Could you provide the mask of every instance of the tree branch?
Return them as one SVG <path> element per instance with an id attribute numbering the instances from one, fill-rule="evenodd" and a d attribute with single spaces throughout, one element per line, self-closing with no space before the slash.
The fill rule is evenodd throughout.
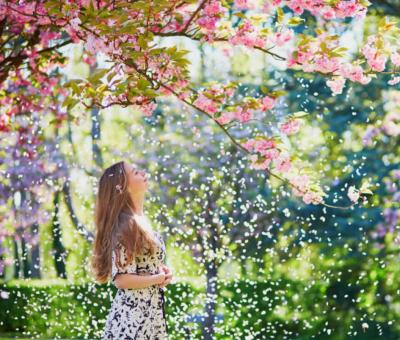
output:
<path id="1" fill-rule="evenodd" d="M 220 128 L 228 137 L 237 148 L 242 151 L 246 154 L 252 154 L 248 150 L 241 145 L 228 131 L 224 126 L 206 112 L 197 107 L 193 104 L 187 100 L 180 98 L 179 94 L 167 85 L 159 80 L 150 78 L 146 72 L 146 71 L 142 70 L 132 61 L 132 66 L 137 72 L 145 77 L 152 85 L 155 81 L 158 85 L 163 87 L 169 91 L 173 94 L 180 100 L 203 114 L 208 118 L 214 121 Z M 290 182 L 286 179 L 276 174 L 268 169 L 264 169 L 268 174 L 278 179 L 287 185 L 298 190 L 300 192 L 304 194 L 303 190 Z M 347 206 L 336 206 L 325 203 L 321 203 L 317 203 L 327 207 L 347 210 L 356 204 L 354 203 Z"/>

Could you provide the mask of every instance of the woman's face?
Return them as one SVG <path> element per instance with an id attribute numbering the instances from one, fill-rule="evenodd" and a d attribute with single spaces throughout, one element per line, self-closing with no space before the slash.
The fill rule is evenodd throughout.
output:
<path id="1" fill-rule="evenodd" d="M 142 192 L 146 191 L 148 187 L 148 177 L 147 173 L 143 170 L 139 169 L 135 164 L 125 163 L 125 169 L 128 177 L 129 185 L 129 191 L 134 192 L 132 193 Z"/>

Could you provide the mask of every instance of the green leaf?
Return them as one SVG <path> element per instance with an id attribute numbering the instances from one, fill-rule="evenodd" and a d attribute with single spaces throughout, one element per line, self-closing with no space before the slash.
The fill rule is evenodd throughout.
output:
<path id="1" fill-rule="evenodd" d="M 133 34 L 136 33 L 137 29 L 136 25 L 134 24 L 129 24 L 131 25 L 127 25 L 123 27 L 118 30 L 118 34 L 122 34 L 127 33 Z"/>
<path id="2" fill-rule="evenodd" d="M 241 12 L 236 12 L 232 14 L 236 16 L 237 16 L 243 19 L 246 19 L 247 18 L 245 14 Z"/>
<path id="3" fill-rule="evenodd" d="M 372 191 L 368 189 L 365 189 L 361 191 L 360 189 L 360 192 L 361 194 L 366 195 L 373 195 L 373 192 Z"/>
<path id="4" fill-rule="evenodd" d="M 334 48 L 331 52 L 331 55 L 337 57 L 343 57 L 344 55 L 344 53 L 341 53 L 346 51 L 349 50 L 345 47 L 336 47 L 338 48 Z"/>
<path id="5" fill-rule="evenodd" d="M 370 185 L 370 183 L 368 182 L 364 182 L 361 186 L 359 190 L 361 194 L 369 195 L 373 195 L 373 192 L 369 189 Z"/>
<path id="6" fill-rule="evenodd" d="M 105 91 L 108 87 L 106 84 L 103 84 L 99 86 L 96 90 L 97 93 L 101 93 Z"/>
<path id="7" fill-rule="evenodd" d="M 108 71 L 108 69 L 97 69 L 94 73 L 90 75 L 88 79 L 90 83 L 94 84 L 98 82 Z"/>
<path id="8" fill-rule="evenodd" d="M 164 48 L 154 48 L 150 50 L 149 53 L 151 55 L 157 55 L 161 54 L 164 50 Z"/>
<path id="9" fill-rule="evenodd" d="M 125 21 L 122 25 L 122 27 L 131 26 L 129 25 L 134 24 L 138 21 L 135 19 L 129 19 Z"/>
<path id="10" fill-rule="evenodd" d="M 116 73 L 117 72 L 114 71 L 110 72 L 107 76 L 107 78 L 108 84 L 116 74 Z"/>
<path id="11" fill-rule="evenodd" d="M 154 90 L 152 89 L 145 89 L 143 93 L 146 97 L 150 98 L 154 98 L 158 97 L 158 93 Z"/>
<path id="12" fill-rule="evenodd" d="M 56 15 L 60 13 L 60 6 L 58 2 L 46 1 L 48 2 L 43 2 L 43 5 L 46 9 L 48 13 L 48 14 L 52 14 Z"/>
<path id="13" fill-rule="evenodd" d="M 360 4 L 366 7 L 367 7 L 372 4 L 371 3 L 371 2 L 367 0 L 359 0 Z"/>
<path id="14" fill-rule="evenodd" d="M 139 90 L 143 91 L 149 87 L 150 83 L 147 79 L 141 78 L 137 81 L 137 86 Z"/>
<path id="15" fill-rule="evenodd" d="M 62 106 L 67 108 L 67 111 L 71 110 L 79 101 L 79 99 L 69 96 L 63 101 Z"/>
<path id="16" fill-rule="evenodd" d="M 139 46 L 143 49 L 146 49 L 148 44 L 148 42 L 145 38 L 144 35 L 139 35 L 138 38 L 138 42 Z"/>
<path id="17" fill-rule="evenodd" d="M 284 19 L 284 13 L 281 7 L 278 7 L 277 10 L 277 21 L 278 23 L 282 23 Z"/>
<path id="18" fill-rule="evenodd" d="M 79 87 L 75 81 L 73 80 L 72 79 L 69 83 L 69 84 L 72 89 L 74 94 L 78 94 L 78 96 L 81 92 L 80 88 Z"/>
<path id="19" fill-rule="evenodd" d="M 309 113 L 304 111 L 299 111 L 294 113 L 293 112 L 293 116 L 297 118 L 303 117 L 307 115 L 309 115 Z"/>
<path id="20" fill-rule="evenodd" d="M 183 23 L 184 18 L 182 14 L 180 13 L 174 13 L 175 18 L 178 23 L 181 24 Z"/>
<path id="21" fill-rule="evenodd" d="M 306 20 L 305 19 L 298 17 L 292 17 L 288 20 L 288 24 L 291 25 L 295 26 L 301 24 L 299 23 L 303 23 L 301 22 Z"/>
<path id="22" fill-rule="evenodd" d="M 277 91 L 272 91 L 269 95 L 272 97 L 279 97 L 287 94 L 287 91 L 283 90 L 275 90 Z"/>
<path id="23" fill-rule="evenodd" d="M 325 42 L 321 42 L 320 46 L 322 51 L 325 53 L 329 53 L 330 51 L 327 46 Z"/>

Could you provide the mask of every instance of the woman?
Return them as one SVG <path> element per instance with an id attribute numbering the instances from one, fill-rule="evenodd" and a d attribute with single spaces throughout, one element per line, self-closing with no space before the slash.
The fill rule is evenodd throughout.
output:
<path id="1" fill-rule="evenodd" d="M 133 165 L 122 161 L 115 164 L 106 169 L 100 178 L 96 203 L 95 215 L 96 233 L 93 250 L 92 267 L 96 281 L 103 283 L 107 282 L 111 273 L 111 280 L 118 289 L 107 317 L 105 328 L 103 334 L 103 339 L 168 339 L 164 305 L 164 287 L 171 282 L 172 274 L 169 268 L 164 264 L 165 258 L 165 245 L 160 233 L 152 229 L 149 220 L 143 212 L 144 195 L 148 187 L 148 177 L 146 173 Z"/>

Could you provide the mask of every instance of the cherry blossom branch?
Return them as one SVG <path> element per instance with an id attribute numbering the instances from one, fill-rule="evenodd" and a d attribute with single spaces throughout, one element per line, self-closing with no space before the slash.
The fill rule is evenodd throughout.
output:
<path id="1" fill-rule="evenodd" d="M 164 83 L 156 79 L 149 77 L 146 71 L 142 70 L 134 63 L 132 63 L 133 67 L 137 72 L 145 77 L 152 85 L 154 81 L 160 86 L 171 92 L 173 94 L 180 100 L 186 104 L 200 112 L 216 123 L 219 127 L 226 135 L 237 148 L 247 154 L 252 154 L 248 150 L 241 145 L 228 131 L 223 125 L 212 117 L 206 112 L 198 107 L 187 100 L 183 98 L 174 90 Z M 292 183 L 286 179 L 276 174 L 269 169 L 265 169 L 268 174 L 276 178 L 286 184 L 296 189 L 302 193 L 305 193 L 300 188 Z M 322 204 L 323 206 L 333 208 L 346 210 L 350 208 L 356 204 L 354 203 L 347 206 L 338 206 L 332 205 L 322 202 L 318 202 L 318 204 Z"/>
<path id="2" fill-rule="evenodd" d="M 18 55 L 6 57 L 5 59 L 0 62 L 0 84 L 8 77 L 9 70 L 13 67 L 18 68 L 24 61 L 24 60 L 28 59 L 28 56 L 22 54 L 22 50 Z M 37 54 L 41 54 L 53 51 L 57 49 L 72 43 L 72 40 L 67 40 L 59 44 L 51 47 L 45 48 L 36 52 Z M 31 47 L 35 45 L 35 44 L 39 42 L 39 30 L 34 35 L 29 41 L 27 47 Z"/>
<path id="3" fill-rule="evenodd" d="M 188 38 L 195 41 L 201 41 L 201 37 L 197 37 L 193 34 L 189 34 L 184 32 L 168 32 L 164 33 L 160 32 L 151 32 L 155 35 L 163 37 L 174 37 L 179 36 Z M 270 50 L 276 46 L 273 46 L 269 48 L 265 48 L 257 46 L 253 46 L 252 48 L 263 52 L 271 56 L 277 60 L 282 61 L 287 61 L 287 58 L 280 55 Z M 380 72 L 371 70 L 363 73 L 367 74 L 395 74 L 400 73 L 400 71 L 396 71 L 395 67 L 393 71 Z M 313 70 L 313 73 L 319 74 L 323 76 L 338 76 L 341 74 L 335 74 L 335 70 L 329 73 L 325 73 L 317 70 Z M 213 41 L 220 42 L 229 42 L 229 38 L 221 37 L 219 38 L 213 38 Z M 304 66 L 304 64 L 296 60 L 294 63 L 300 66 Z"/>
<path id="4" fill-rule="evenodd" d="M 181 29 L 181 33 L 184 32 L 186 32 L 188 28 L 194 19 L 200 11 L 205 5 L 209 0 L 203 0 L 202 2 L 195 11 L 194 11 L 189 19 L 182 30 Z"/>

